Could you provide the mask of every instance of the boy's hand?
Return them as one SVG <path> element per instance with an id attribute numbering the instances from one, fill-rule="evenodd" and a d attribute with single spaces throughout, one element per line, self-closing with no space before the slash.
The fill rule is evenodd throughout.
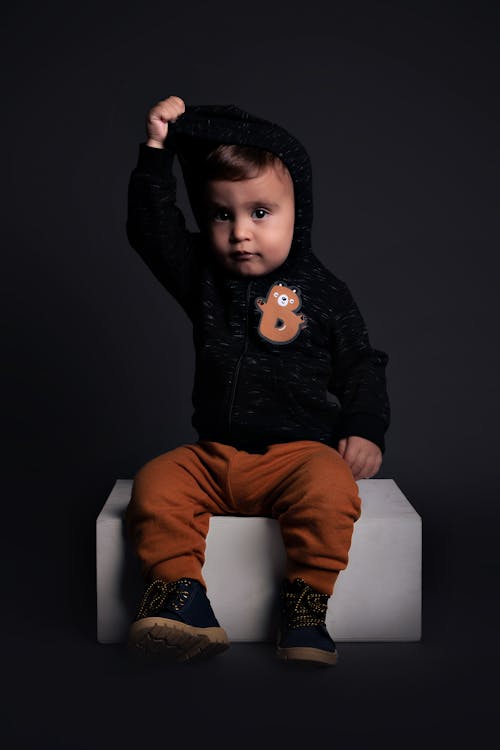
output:
<path id="1" fill-rule="evenodd" d="M 185 109 L 185 103 L 180 97 L 174 96 L 170 96 L 165 99 L 158 102 L 148 113 L 146 121 L 148 139 L 146 143 L 147 146 L 158 148 L 164 148 L 163 143 L 167 135 L 169 122 L 175 122 L 178 117 L 184 113 Z"/>
<path id="2" fill-rule="evenodd" d="M 375 475 L 379 470 L 382 463 L 382 453 L 380 449 L 376 444 L 369 440 L 358 436 L 350 436 L 340 440 L 338 444 L 338 451 L 350 467 L 355 480 L 362 479 L 367 479 Z"/>

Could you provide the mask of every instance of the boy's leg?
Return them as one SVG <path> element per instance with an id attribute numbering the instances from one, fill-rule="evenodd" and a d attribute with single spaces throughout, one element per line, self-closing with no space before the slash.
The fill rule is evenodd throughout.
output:
<path id="1" fill-rule="evenodd" d="M 348 465 L 335 449 L 317 441 L 303 440 L 270 445 L 264 454 L 249 454 L 242 451 L 235 454 L 229 475 L 229 491 L 238 504 L 240 512 L 250 515 L 265 515 L 278 518 L 287 554 L 287 577 L 291 580 L 301 578 L 320 592 L 331 595 L 338 572 L 346 567 L 354 523 L 360 515 L 361 505 L 356 482 Z"/>
<path id="2" fill-rule="evenodd" d="M 287 577 L 283 582 L 280 594 L 281 615 L 276 654 L 282 661 L 307 662 L 320 666 L 333 666 L 338 658 L 336 644 L 326 627 L 327 604 L 339 572 L 346 567 L 354 523 L 360 515 L 361 505 L 357 487 L 349 467 L 337 451 L 328 446 L 311 441 L 309 445 L 305 443 L 297 452 L 285 483 L 279 487 L 273 503 L 273 513 L 279 520 L 287 555 Z"/>
<path id="3" fill-rule="evenodd" d="M 205 543 L 211 515 L 231 512 L 225 501 L 225 476 L 233 448 L 213 443 L 196 443 L 178 447 L 151 460 L 140 469 L 134 478 L 131 498 L 125 516 L 127 532 L 140 563 L 144 579 L 148 582 L 158 579 L 173 581 L 183 577 L 195 579 L 205 586 L 202 571 L 205 554 Z"/>
<path id="4" fill-rule="evenodd" d="M 336 645 L 326 627 L 327 601 L 333 590 L 339 571 L 346 568 L 354 523 L 360 515 L 361 506 L 357 485 L 347 464 L 336 450 L 320 442 L 303 440 L 271 445 L 261 457 L 238 452 L 232 461 L 228 485 L 233 497 L 238 499 L 240 510 L 251 515 L 271 515 L 279 520 L 287 555 L 287 572 L 280 592 L 281 612 L 277 654 L 282 660 L 308 662 L 323 666 L 334 665 L 338 659 Z"/>
<path id="5" fill-rule="evenodd" d="M 328 445 L 313 441 L 299 441 L 291 454 L 286 480 L 281 482 L 273 491 L 272 513 L 279 521 L 287 555 L 287 578 L 292 581 L 298 578 L 303 579 L 318 592 L 331 595 L 339 572 L 347 566 L 354 524 L 361 514 L 361 503 L 356 482 L 348 465 L 336 450 Z"/>
<path id="6" fill-rule="evenodd" d="M 126 514 L 127 527 L 142 568 L 143 574 L 148 584 L 135 619 L 129 631 L 128 645 L 136 651 L 159 654 L 181 661 L 188 661 L 225 650 L 229 644 L 227 635 L 217 620 L 206 593 L 206 587 L 201 573 L 210 516 L 214 513 L 222 514 L 228 511 L 224 498 L 225 491 L 224 480 L 233 449 L 216 443 L 197 444 L 179 447 L 150 461 L 139 471 L 134 479 L 132 495 Z"/>

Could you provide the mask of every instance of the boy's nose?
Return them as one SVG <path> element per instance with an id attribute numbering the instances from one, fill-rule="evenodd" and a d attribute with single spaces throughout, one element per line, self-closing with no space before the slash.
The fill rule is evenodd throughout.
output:
<path id="1" fill-rule="evenodd" d="M 244 220 L 233 221 L 231 233 L 231 239 L 235 242 L 240 241 L 246 239 L 250 237 L 250 228 L 248 222 Z"/>

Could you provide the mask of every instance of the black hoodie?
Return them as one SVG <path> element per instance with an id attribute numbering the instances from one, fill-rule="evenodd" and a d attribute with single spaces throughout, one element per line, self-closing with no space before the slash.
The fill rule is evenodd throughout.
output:
<path id="1" fill-rule="evenodd" d="M 320 441 L 337 448 L 339 438 L 355 434 L 368 439 L 385 451 L 384 436 L 390 422 L 390 408 L 386 387 L 385 371 L 388 355 L 371 347 L 365 323 L 345 283 L 328 270 L 311 250 L 312 205 L 312 180 L 309 156 L 299 141 L 278 125 L 250 114 L 233 105 L 192 105 L 169 127 L 164 150 L 140 144 L 138 162 L 130 177 L 127 237 L 159 281 L 185 310 L 192 323 L 196 357 L 192 423 L 200 439 L 227 443 L 241 450 L 263 452 L 268 444 L 304 439 Z M 218 142 L 258 146 L 279 156 L 288 168 L 294 184 L 295 218 L 293 241 L 287 258 L 280 267 L 265 275 L 248 278 L 227 274 L 215 260 L 205 239 L 198 200 L 200 161 Z M 190 232 L 176 203 L 176 180 L 171 168 L 177 154 L 192 209 L 200 231 Z"/>

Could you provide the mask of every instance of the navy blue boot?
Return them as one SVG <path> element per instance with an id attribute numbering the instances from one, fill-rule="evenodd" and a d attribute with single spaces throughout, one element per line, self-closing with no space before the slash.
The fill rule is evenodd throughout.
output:
<path id="1" fill-rule="evenodd" d="M 308 662 L 320 666 L 330 666 L 336 664 L 337 660 L 336 644 L 330 636 L 326 628 L 326 615 L 329 596 L 312 589 L 302 578 L 297 578 L 292 582 L 286 579 L 283 581 L 280 593 L 280 624 L 277 647 L 277 654 L 280 659 L 297 662 Z"/>
<path id="2" fill-rule="evenodd" d="M 191 661 L 200 657 L 216 654 L 229 648 L 229 641 L 226 633 L 217 621 L 204 587 L 200 582 L 190 578 L 182 578 L 172 582 L 156 579 L 146 589 L 137 614 L 129 632 L 128 646 L 143 652 L 159 654 L 172 658 L 177 661 Z"/>

